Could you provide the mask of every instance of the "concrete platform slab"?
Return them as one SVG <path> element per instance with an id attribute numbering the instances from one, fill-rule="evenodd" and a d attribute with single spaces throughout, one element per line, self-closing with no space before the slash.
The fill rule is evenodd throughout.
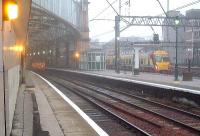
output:
<path id="1" fill-rule="evenodd" d="M 38 104 L 38 108 L 40 113 L 41 124 L 42 130 L 49 131 L 50 136 L 65 136 L 63 135 L 70 136 L 94 136 L 99 135 L 88 123 L 83 117 L 78 114 L 76 110 L 70 105 L 50 86 L 44 81 L 36 75 L 32 73 L 29 73 L 31 77 L 36 89 L 35 93 Z"/>
<path id="2" fill-rule="evenodd" d="M 28 136 L 32 136 L 33 132 L 33 109 L 32 96 L 31 96 L 33 92 L 29 91 L 26 90 L 25 85 L 22 85 L 19 91 L 17 100 L 15 112 L 12 126 L 11 135 L 12 136 L 21 136 L 25 135 Z"/>
<path id="3" fill-rule="evenodd" d="M 58 70 L 72 72 L 84 74 L 89 75 L 102 77 L 111 79 L 120 80 L 128 82 L 134 82 L 132 83 L 142 84 L 146 85 L 151 86 L 162 88 L 169 89 L 186 92 L 200 95 L 200 79 L 193 79 L 193 81 L 181 81 L 183 80 L 178 81 L 174 81 L 174 76 L 172 75 L 161 74 L 155 73 L 142 73 L 142 72 L 138 75 L 134 75 L 130 72 L 125 72 L 127 73 L 122 72 L 118 74 L 114 70 L 96 71 L 77 71 L 68 69 L 56 68 L 47 68 L 50 70 Z"/>
<path id="4" fill-rule="evenodd" d="M 140 74 L 138 75 L 134 75 L 130 72 L 124 73 L 122 70 L 120 74 L 115 73 L 115 71 L 113 70 L 107 70 L 105 71 L 97 71 L 99 72 L 92 71 L 88 73 L 91 73 L 103 75 L 118 77 L 122 78 L 126 78 L 136 80 L 143 81 L 147 82 L 156 83 L 167 85 L 175 86 L 191 89 L 199 89 L 200 91 L 200 79 L 193 79 L 193 81 L 183 81 L 181 80 L 182 78 L 180 75 L 179 80 L 180 81 L 174 81 L 174 76 L 172 75 L 163 74 L 155 73 L 146 73 L 140 72 Z"/>

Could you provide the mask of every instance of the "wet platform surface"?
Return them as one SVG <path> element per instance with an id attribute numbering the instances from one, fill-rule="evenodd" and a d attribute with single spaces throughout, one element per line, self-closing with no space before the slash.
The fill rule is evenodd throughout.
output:
<path id="1" fill-rule="evenodd" d="M 45 81 L 35 74 L 31 72 L 27 72 L 26 77 L 26 87 L 19 92 L 18 97 L 16 109 L 16 113 L 14 125 L 21 124 L 14 128 L 13 127 L 12 133 L 13 131 L 13 136 L 21 136 L 25 134 L 27 136 L 32 136 L 31 134 L 33 133 L 34 129 L 29 129 L 33 124 L 33 117 L 34 113 L 33 108 L 33 100 L 31 97 L 32 94 L 34 94 L 37 103 L 40 120 L 41 130 L 44 132 L 48 132 L 50 136 L 95 136 L 99 135 L 83 117 L 68 103 L 47 83 Z M 25 107 L 23 106 L 25 103 Z"/>

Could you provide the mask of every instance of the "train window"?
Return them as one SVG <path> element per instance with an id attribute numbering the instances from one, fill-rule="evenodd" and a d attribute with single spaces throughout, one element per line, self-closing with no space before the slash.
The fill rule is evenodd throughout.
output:
<path id="1" fill-rule="evenodd" d="M 169 61 L 169 57 L 165 56 L 163 58 L 163 62 L 165 62 Z"/>
<path id="2" fill-rule="evenodd" d="M 157 62 L 165 62 L 169 61 L 169 57 L 167 56 L 155 56 L 156 63 Z"/>
<path id="3" fill-rule="evenodd" d="M 157 62 L 161 62 L 162 60 L 162 56 L 155 56 L 156 63 Z"/>

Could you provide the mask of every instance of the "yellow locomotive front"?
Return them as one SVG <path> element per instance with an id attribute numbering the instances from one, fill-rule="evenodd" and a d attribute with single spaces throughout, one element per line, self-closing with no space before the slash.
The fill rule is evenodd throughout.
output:
<path id="1" fill-rule="evenodd" d="M 151 56 L 152 56 L 152 60 L 154 65 L 154 68 L 156 72 L 169 72 L 171 69 L 171 65 L 168 52 L 164 50 L 157 50 L 153 52 Z"/>

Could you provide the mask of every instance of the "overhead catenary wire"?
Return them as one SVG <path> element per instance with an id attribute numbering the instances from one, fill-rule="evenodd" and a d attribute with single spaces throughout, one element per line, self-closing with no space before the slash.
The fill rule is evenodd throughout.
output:
<path id="1" fill-rule="evenodd" d="M 108 34 L 114 32 L 114 30 L 108 30 L 108 31 L 98 34 L 92 37 L 99 37 L 103 35 Z"/>
<path id="2" fill-rule="evenodd" d="M 160 7 L 164 13 L 166 17 L 168 17 L 167 13 L 164 9 L 162 5 L 159 0 L 156 1 L 158 2 Z"/>
<path id="3" fill-rule="evenodd" d="M 169 10 L 169 12 L 183 9 L 191 6 L 196 4 L 200 3 L 200 0 L 196 0 L 196 1 L 191 2 L 187 4 L 181 6 L 173 9 L 171 10 Z M 114 19 L 94 19 L 91 21 L 114 21 Z M 101 37 L 99 36 L 104 35 L 104 33 L 108 34 L 107 33 L 109 32 L 110 34 L 111 32 L 111 30 L 107 31 L 106 32 L 93 36 L 91 37 Z M 167 12 L 160 14 L 157 16 L 162 16 L 163 14 L 167 15 L 165 13 Z M 113 30 L 112 30 L 113 33 L 115 31 Z"/>
<path id="4" fill-rule="evenodd" d="M 90 20 L 88 21 L 92 21 L 102 14 L 110 8 L 111 6 L 109 4 L 109 6 L 105 8 L 94 17 Z M 119 0 L 116 0 L 112 2 L 111 5 L 112 5 L 118 1 Z"/>
<path id="5" fill-rule="evenodd" d="M 160 0 L 156 0 L 159 4 L 160 7 L 164 13 L 167 18 L 169 17 L 168 13 L 165 11 L 161 3 L 160 4 Z M 168 27 L 167 30 L 167 40 L 169 40 L 168 37 Z M 184 39 L 184 36 L 183 38 L 180 34 L 179 36 L 181 36 L 181 39 Z M 173 26 L 172 28 L 175 30 L 175 28 Z M 151 27 L 152 27 L 152 26 L 151 25 Z"/>
<path id="6" fill-rule="evenodd" d="M 171 10 L 169 10 L 169 12 L 183 9 L 196 4 L 200 3 L 200 0 L 196 0 L 196 1 L 191 2 L 187 4 L 181 6 L 173 9 Z M 115 21 L 112 19 L 93 19 L 92 21 L 106 20 L 111 21 Z M 166 13 L 162 13 L 156 16 L 161 16 Z"/>
<path id="7" fill-rule="evenodd" d="M 101 15 L 111 7 L 112 4 L 113 5 L 114 4 L 119 0 L 114 0 L 116 1 L 111 2 L 108 7 L 105 8 L 101 11 L 95 16 L 91 19 L 88 21 L 92 21 L 96 20 L 97 17 Z M 129 0 L 125 2 L 121 5 L 122 8 L 124 4 L 125 6 L 128 2 L 129 7 L 130 5 L 130 0 Z M 98 19 L 97 18 L 97 20 L 98 20 Z M 101 20 L 102 20 L 102 19 L 101 18 Z M 110 4 L 111 4 L 111 5 L 110 5 Z"/>
<path id="8" fill-rule="evenodd" d="M 111 33 L 115 31 L 114 28 L 113 30 L 109 30 L 105 32 L 98 34 L 94 36 L 91 37 L 99 37 L 103 35 Z M 126 27 L 122 28 L 123 29 Z"/>
<path id="9" fill-rule="evenodd" d="M 113 6 L 108 0 L 106 0 L 107 2 L 116 14 L 119 16 L 119 14 Z"/>
<path id="10" fill-rule="evenodd" d="M 181 6 L 171 10 L 169 10 L 169 12 L 172 11 L 180 10 L 188 7 L 196 4 L 200 3 L 200 0 L 196 0 L 196 1 L 191 2 L 187 4 Z M 157 16 L 162 16 L 164 14 L 160 14 Z"/>

